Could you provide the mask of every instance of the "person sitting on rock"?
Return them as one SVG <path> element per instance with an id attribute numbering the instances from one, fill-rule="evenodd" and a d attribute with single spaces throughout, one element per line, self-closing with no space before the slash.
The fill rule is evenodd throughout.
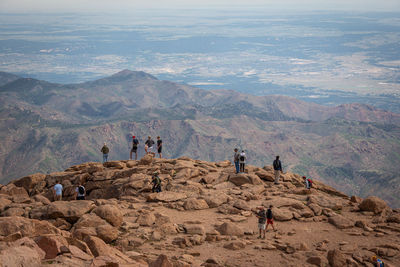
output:
<path id="1" fill-rule="evenodd" d="M 85 200 L 86 191 L 84 186 L 80 184 L 76 187 L 75 192 L 75 199 L 78 200 Z"/>
<path id="2" fill-rule="evenodd" d="M 53 190 L 54 201 L 60 201 L 62 200 L 62 196 L 63 186 L 58 182 L 54 185 Z"/>
<path id="3" fill-rule="evenodd" d="M 374 265 L 374 267 L 383 267 L 385 266 L 383 261 L 380 259 L 376 257 L 378 256 L 372 256 L 372 258 L 371 258 Z"/>
<path id="4" fill-rule="evenodd" d="M 261 238 L 265 239 L 266 228 L 266 224 L 267 216 L 265 209 L 262 205 L 260 208 L 259 206 L 259 211 L 256 216 L 257 216 L 258 220 L 258 224 L 259 234 L 258 238 L 261 239 Z"/>
<path id="5" fill-rule="evenodd" d="M 247 158 L 245 153 L 244 150 L 242 150 L 239 156 L 239 162 L 240 168 L 240 172 L 244 173 L 245 171 L 245 166 L 246 160 Z"/>
<path id="6" fill-rule="evenodd" d="M 158 193 L 162 191 L 161 184 L 161 180 L 158 175 L 159 174 L 157 171 L 153 173 L 152 182 L 153 186 L 152 188 L 152 192 L 156 192 Z"/>
<path id="7" fill-rule="evenodd" d="M 103 163 L 108 161 L 108 157 L 109 149 L 106 144 L 105 142 L 101 150 L 101 151 L 103 154 Z"/>
<path id="8" fill-rule="evenodd" d="M 305 184 L 305 185 L 307 189 L 311 189 L 313 181 L 312 183 L 312 180 L 310 178 L 306 178 L 306 176 L 303 176 L 303 177 Z"/>
<path id="9" fill-rule="evenodd" d="M 274 206 L 270 205 L 267 211 L 267 215 L 266 216 L 267 218 L 266 231 L 268 230 L 268 226 L 270 223 L 274 231 L 276 231 L 276 229 L 274 226 L 272 209 L 273 207 Z"/>

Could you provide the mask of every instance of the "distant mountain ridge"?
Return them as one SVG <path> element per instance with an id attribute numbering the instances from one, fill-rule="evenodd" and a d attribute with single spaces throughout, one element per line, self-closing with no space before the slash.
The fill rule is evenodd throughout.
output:
<path id="1" fill-rule="evenodd" d="M 99 147 L 104 141 L 111 145 L 110 157 L 116 159 L 126 159 L 129 152 L 129 136 L 132 132 L 139 137 L 142 143 L 147 135 L 162 137 L 165 143 L 165 157 L 189 156 L 193 158 L 214 161 L 230 159 L 232 149 L 237 146 L 246 150 L 251 164 L 262 166 L 273 159 L 275 154 L 279 154 L 284 158 L 285 168 L 321 180 L 342 190 L 349 194 L 364 195 L 373 190 L 380 193 L 383 198 L 392 204 L 400 205 L 400 199 L 391 192 L 400 186 L 392 183 L 400 181 L 398 176 L 400 163 L 400 115 L 362 104 L 347 104 L 334 107 L 328 107 L 301 101 L 287 96 L 253 96 L 229 90 L 205 90 L 186 85 L 160 80 L 147 73 L 124 70 L 109 77 L 78 84 L 56 84 L 29 78 L 23 78 L 7 73 L 0 73 L 0 101 L 1 107 L 0 142 L 0 181 L 4 182 L 37 171 L 43 172 L 56 171 L 81 162 L 100 160 Z M 25 168 L 19 168 L 23 162 Z"/>

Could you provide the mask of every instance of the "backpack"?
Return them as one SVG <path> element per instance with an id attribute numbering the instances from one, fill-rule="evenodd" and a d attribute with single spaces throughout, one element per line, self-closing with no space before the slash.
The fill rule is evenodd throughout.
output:
<path id="1" fill-rule="evenodd" d="M 240 154 L 240 161 L 245 161 L 245 154 L 243 153 L 244 154 Z"/>
<path id="2" fill-rule="evenodd" d="M 273 165 L 274 169 L 278 169 L 279 167 L 279 161 L 278 160 L 274 160 Z"/>
<path id="3" fill-rule="evenodd" d="M 311 179 L 307 179 L 310 189 L 312 187 L 313 181 Z"/>
<path id="4" fill-rule="evenodd" d="M 135 137 L 135 139 L 133 139 L 133 145 L 136 145 L 137 147 L 138 141 Z"/>
<path id="5" fill-rule="evenodd" d="M 85 193 L 85 188 L 83 186 L 79 186 L 78 189 L 78 191 L 80 195 L 84 195 Z"/>

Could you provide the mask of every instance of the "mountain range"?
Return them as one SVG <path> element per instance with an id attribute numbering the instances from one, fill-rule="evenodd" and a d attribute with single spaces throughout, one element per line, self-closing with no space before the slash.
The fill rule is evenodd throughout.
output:
<path id="1" fill-rule="evenodd" d="M 24 78 L 8 73 L 0 72 L 0 182 L 5 183 L 13 179 L 35 172 L 47 173 L 61 170 L 81 162 L 101 160 L 100 148 L 105 141 L 110 148 L 110 160 L 127 159 L 129 155 L 131 135 L 137 135 L 142 145 L 148 134 L 154 138 L 159 135 L 164 143 L 163 156 L 170 158 L 189 156 L 196 159 L 215 161 L 231 159 L 234 147 L 246 150 L 250 164 L 261 166 L 271 163 L 277 154 L 281 156 L 285 171 L 292 171 L 324 182 L 349 194 L 365 196 L 372 194 L 378 195 L 395 207 L 400 207 L 400 185 L 400 115 L 362 104 L 344 104 L 334 108 L 306 102 L 284 96 L 256 96 L 229 90 L 205 90 L 190 86 L 161 80 L 147 73 L 124 70 L 109 77 L 79 84 L 56 84 L 30 78 Z M 143 155 L 144 150 L 140 149 L 139 156 Z"/>

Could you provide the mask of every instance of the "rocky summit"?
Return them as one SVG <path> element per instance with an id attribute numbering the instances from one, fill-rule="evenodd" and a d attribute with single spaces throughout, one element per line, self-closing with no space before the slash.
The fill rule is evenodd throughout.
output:
<path id="1" fill-rule="evenodd" d="M 400 266 L 400 210 L 393 210 L 383 200 L 373 196 L 363 199 L 355 196 L 349 197 L 331 187 L 314 180 L 312 190 L 305 189 L 301 176 L 289 172 L 282 174 L 280 184 L 275 186 L 272 166 L 259 167 L 247 166 L 245 173 L 235 175 L 234 168 L 229 161 L 209 162 L 182 157 L 177 159 L 156 159 L 148 155 L 138 161 L 116 161 L 104 163 L 91 162 L 71 167 L 63 172 L 30 175 L 0 186 L 0 266 L 152 266 L 206 266 L 210 267 L 225 266 L 373 266 L 371 257 L 376 255 L 384 261 L 386 266 Z M 276 231 L 268 229 L 265 239 L 258 239 L 257 219 L 255 213 L 260 205 L 267 207 L 272 204 Z M 157 170 L 162 181 L 162 193 L 152 193 L 151 176 Z M 62 201 L 53 201 L 52 187 L 59 180 L 64 188 Z M 73 200 L 77 184 L 83 184 L 87 191 L 87 200 Z"/>

